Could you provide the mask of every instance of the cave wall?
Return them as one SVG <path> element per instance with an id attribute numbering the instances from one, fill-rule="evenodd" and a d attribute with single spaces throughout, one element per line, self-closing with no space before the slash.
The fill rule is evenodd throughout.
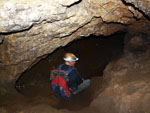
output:
<path id="1" fill-rule="evenodd" d="M 141 33 L 137 33 L 135 34 L 127 34 L 125 37 L 125 41 L 124 52 L 120 58 L 115 61 L 111 61 L 105 68 L 103 78 L 104 82 L 103 86 L 103 90 L 95 100 L 91 103 L 91 108 L 92 106 L 95 110 L 96 108 L 99 113 L 144 113 L 146 112 L 149 113 L 150 111 L 149 105 L 150 103 L 149 101 L 150 97 L 150 75 L 150 59 L 149 61 L 150 53 L 150 36 L 146 34 Z"/>
<path id="2" fill-rule="evenodd" d="M 149 22 L 143 15 L 143 14 L 133 7 L 129 5 L 129 7 L 120 0 L 60 0 L 43 0 L 35 0 L 37 1 L 29 0 L 13 0 L 9 1 L 1 0 L 0 9 L 0 79 L 0 83 L 1 87 L 0 89 L 0 93 L 3 94 L 12 86 L 21 74 L 23 72 L 31 67 L 41 59 L 47 56 L 48 54 L 53 52 L 56 48 L 67 45 L 71 41 L 78 39 L 82 36 L 88 37 L 90 34 L 101 35 L 109 35 L 114 33 L 120 30 L 128 30 L 127 26 L 131 26 L 129 28 L 130 29 L 136 28 L 139 30 L 149 29 Z M 142 22 L 143 28 L 137 28 L 137 26 L 132 26 L 134 22 L 135 23 L 140 20 L 141 24 Z M 143 10 L 140 8 L 144 12 L 149 10 Z"/>
<path id="3" fill-rule="evenodd" d="M 143 13 L 149 17 L 150 17 L 150 10 L 149 12 L 150 4 L 150 0 L 143 0 L 145 1 L 141 0 L 123 0 L 124 2 L 130 5 L 132 5 L 136 8 L 143 12 Z"/>

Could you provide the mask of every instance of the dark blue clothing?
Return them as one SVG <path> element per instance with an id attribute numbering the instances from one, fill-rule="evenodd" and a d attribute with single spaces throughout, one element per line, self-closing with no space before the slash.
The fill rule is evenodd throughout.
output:
<path id="1" fill-rule="evenodd" d="M 78 89 L 77 88 L 83 81 L 78 70 L 74 67 L 66 65 L 67 64 L 63 64 L 61 68 L 63 70 L 67 70 L 71 68 L 73 68 L 71 72 L 68 74 L 69 81 L 67 82 L 67 86 L 72 89 L 74 90 Z"/>

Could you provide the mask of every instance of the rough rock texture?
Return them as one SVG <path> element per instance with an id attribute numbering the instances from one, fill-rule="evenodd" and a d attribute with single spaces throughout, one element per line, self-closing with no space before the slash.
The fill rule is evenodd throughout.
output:
<path id="1" fill-rule="evenodd" d="M 59 47 L 67 45 L 71 41 L 78 39 L 82 36 L 89 36 L 90 34 L 101 35 L 109 35 L 121 30 L 125 30 L 131 33 L 141 32 L 149 34 L 150 28 L 150 24 L 149 20 L 150 14 L 150 0 L 141 1 L 143 0 L 78 0 L 1 0 L 0 3 L 0 94 L 4 95 L 8 92 L 14 92 L 14 86 L 15 82 L 18 78 L 25 70 L 29 69 L 40 60 Z M 150 95 L 150 70 L 149 72 L 150 64 L 149 58 L 150 56 L 150 52 L 145 50 L 149 45 L 149 38 L 145 35 L 138 34 L 132 38 L 129 38 L 133 35 L 126 37 L 125 44 L 126 44 L 124 54 L 120 59 L 110 63 L 105 69 L 104 76 L 105 84 L 101 93 L 98 93 L 99 96 L 93 101 L 89 107 L 80 111 L 58 110 L 51 107 L 48 99 L 39 98 L 34 100 L 23 99 L 12 101 L 9 96 L 0 108 L 0 112 L 5 113 L 15 112 L 20 113 L 29 113 L 33 112 L 42 113 L 40 112 L 47 113 L 53 112 L 68 113 L 74 112 L 79 113 L 92 113 L 90 112 L 99 113 L 144 113 L 150 113 L 149 105 Z M 23 101 L 21 106 L 19 103 Z"/>
<path id="2" fill-rule="evenodd" d="M 128 3 L 128 5 L 134 5 L 135 8 L 137 8 L 145 14 L 150 17 L 150 9 L 149 11 L 150 7 L 150 0 L 122 0 Z"/>
<path id="3" fill-rule="evenodd" d="M 1 0 L 0 9 L 0 33 L 6 37 L 1 39 L 0 50 L 0 85 L 3 87 L 0 89 L 0 93 L 4 93 L 7 89 L 8 85 L 12 87 L 15 82 L 21 74 L 23 72 L 31 67 L 36 63 L 42 58 L 44 58 L 47 54 L 52 53 L 55 49 L 59 47 L 64 46 L 73 40 L 80 38 L 82 36 L 89 36 L 90 34 L 101 35 L 109 35 L 117 31 L 125 29 L 126 25 L 132 24 L 132 23 L 138 21 L 135 19 L 143 19 L 143 15 L 135 9 L 125 5 L 122 1 L 118 0 L 57 0 L 35 0 L 37 1 L 29 0 Z"/>
<path id="4" fill-rule="evenodd" d="M 0 35 L 0 44 L 1 44 L 4 38 L 4 35 Z"/>
<path id="5" fill-rule="evenodd" d="M 59 1 L 59 2 L 56 0 L 52 1 L 44 0 L 46 1 L 38 0 L 35 2 L 29 0 L 27 1 L 20 0 L 20 1 L 11 0 L 13 1 L 0 1 L 2 2 L 0 12 L 0 17 L 1 15 L 0 22 L 0 26 L 1 32 L 12 32 L 19 31 L 31 28 L 33 26 L 41 24 L 42 23 L 47 25 L 43 26 L 44 27 L 49 27 L 44 29 L 46 30 L 46 29 L 50 30 L 48 35 L 65 36 L 70 34 L 77 29 L 90 22 L 92 18 L 97 17 L 102 17 L 103 21 L 110 22 L 114 22 L 129 23 L 132 21 L 131 20 L 127 18 L 133 17 L 132 13 L 128 11 L 128 7 L 125 6 L 120 0 L 112 1 L 96 1 L 84 0 L 70 7 L 65 6 L 63 5 L 65 0 Z M 71 4 L 76 3 L 77 0 L 71 0 L 66 2 L 66 4 Z M 66 29 L 68 30 L 70 31 L 66 31 Z M 52 28 L 54 29 L 49 29 Z"/>
<path id="6" fill-rule="evenodd" d="M 149 70 L 150 66 L 150 62 L 149 58 L 150 54 L 150 51 L 144 52 L 145 48 L 148 48 L 149 43 L 146 47 L 145 42 L 147 43 L 149 41 L 145 41 L 146 36 L 140 35 L 136 35 L 138 36 L 132 37 L 134 38 L 128 37 L 130 39 L 125 42 L 128 43 L 125 48 L 126 49 L 124 55 L 119 60 L 111 62 L 107 67 L 104 74 L 104 79 L 106 83 L 104 87 L 103 92 L 99 94 L 98 98 L 91 104 L 91 107 L 98 108 L 99 113 L 129 113 L 127 112 L 134 113 L 142 113 L 146 112 L 149 113 L 150 111 L 149 105 L 150 103 L 149 101 L 150 97 L 150 72 Z M 143 50 L 140 49 L 143 48 Z"/>
<path id="7" fill-rule="evenodd" d="M 150 65 L 150 50 L 148 49 L 150 46 L 150 40 L 149 42 L 150 37 L 146 34 L 137 33 L 137 35 L 127 34 L 125 40 L 125 49 L 124 54 L 117 59 L 109 63 L 106 67 L 104 74 L 104 78 L 103 80 L 98 77 L 90 79 L 92 82 L 90 88 L 84 92 L 75 96 L 80 96 L 81 98 L 75 98 L 74 97 L 75 101 L 65 101 L 59 100 L 53 94 L 50 98 L 48 93 L 48 96 L 35 96 L 34 93 L 36 92 L 32 92 L 34 97 L 26 98 L 21 95 L 16 95 L 11 97 L 3 96 L 6 98 L 1 98 L 0 108 L 0 112 L 5 113 L 12 113 L 10 112 L 19 113 L 34 113 L 32 112 L 39 113 L 129 113 L 127 112 L 134 113 L 149 113 L 150 111 L 149 105 L 150 93 L 150 69 L 149 71 Z M 74 109 L 66 109 L 71 105 L 75 109 L 79 103 L 80 106 L 83 101 L 85 101 L 83 98 L 88 99 L 83 96 L 87 96 L 90 98 L 91 93 L 94 100 L 90 104 L 85 107 L 78 109 L 80 110 Z M 67 107 L 63 107 L 58 106 L 59 110 L 55 106 L 59 102 L 63 104 L 67 104 Z M 45 83 L 43 89 L 47 86 Z M 93 84 L 97 84 L 97 86 L 93 86 Z M 46 89 L 46 93 L 47 92 L 50 92 Z M 40 91 L 45 91 L 43 90 L 40 89 Z M 104 87 L 100 86 L 100 84 Z M 101 90 L 98 88 L 102 88 Z M 39 92 L 39 86 L 38 91 Z M 73 103 L 78 103 L 76 104 Z"/>

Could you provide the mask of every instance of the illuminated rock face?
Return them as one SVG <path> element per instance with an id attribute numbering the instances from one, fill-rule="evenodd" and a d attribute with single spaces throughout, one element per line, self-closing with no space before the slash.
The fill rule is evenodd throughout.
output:
<path id="1" fill-rule="evenodd" d="M 140 10 L 148 16 L 150 17 L 150 9 L 149 11 L 150 5 L 150 0 L 122 0 L 125 1 L 127 3 L 129 3 L 133 5 L 134 5 L 134 7 L 138 8 Z"/>
<path id="2" fill-rule="evenodd" d="M 140 12 L 133 7 L 126 4 L 119 0 L 76 0 L 38 0 L 35 1 L 31 0 L 12 0 L 4 1 L 6 0 L 1 0 L 0 9 L 0 79 L 0 83 L 1 87 L 0 92 L 3 93 L 7 91 L 8 86 L 12 86 L 20 75 L 27 69 L 31 67 L 36 63 L 42 58 L 48 54 L 53 52 L 58 47 L 67 45 L 70 42 L 83 36 L 87 37 L 91 34 L 100 35 L 109 35 L 114 33 L 120 30 L 128 30 L 127 25 L 134 23 L 142 19 L 142 25 L 139 29 L 137 26 L 132 26 L 137 30 L 141 30 L 145 31 L 150 28 L 148 22 Z M 142 10 L 141 5 L 135 6 L 138 7 L 148 16 L 149 16 L 148 8 L 149 8 L 147 3 Z"/>

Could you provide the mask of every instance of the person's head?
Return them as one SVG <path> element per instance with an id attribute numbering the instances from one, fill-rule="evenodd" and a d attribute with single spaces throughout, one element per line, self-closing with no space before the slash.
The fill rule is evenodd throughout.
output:
<path id="1" fill-rule="evenodd" d="M 74 66 L 77 60 L 80 60 L 72 53 L 66 53 L 64 57 L 65 63 L 65 64 L 70 66 Z"/>

